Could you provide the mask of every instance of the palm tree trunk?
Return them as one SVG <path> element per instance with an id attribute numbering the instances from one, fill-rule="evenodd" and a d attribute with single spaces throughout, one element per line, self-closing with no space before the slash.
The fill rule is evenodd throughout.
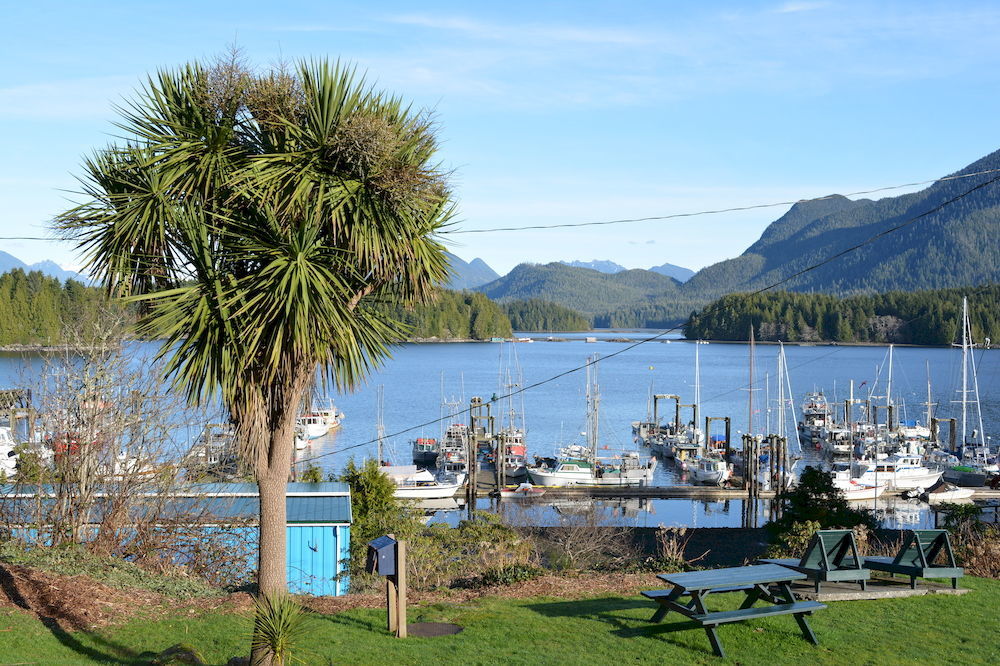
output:
<path id="1" fill-rule="evenodd" d="M 286 493 L 293 447 L 295 421 L 305 382 L 295 381 L 286 393 L 288 397 L 272 407 L 274 429 L 264 438 L 268 445 L 258 458 L 255 468 L 259 495 L 258 588 L 258 594 L 262 596 L 280 595 L 287 592 L 287 524 Z M 269 666 L 272 662 L 270 654 L 260 648 L 252 649 L 251 665 Z"/>

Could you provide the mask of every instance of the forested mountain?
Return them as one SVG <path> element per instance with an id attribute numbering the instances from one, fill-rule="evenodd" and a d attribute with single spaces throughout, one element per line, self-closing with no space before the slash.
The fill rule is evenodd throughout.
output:
<path id="1" fill-rule="evenodd" d="M 566 331 L 586 331 L 591 329 L 590 321 L 579 313 L 559 305 L 538 299 L 512 301 L 502 304 L 503 309 L 509 318 L 513 329 L 517 331 L 536 331 L 543 332 Z"/>
<path id="2" fill-rule="evenodd" d="M 808 294 L 779 291 L 752 295 L 743 293 L 724 296 L 690 317 L 683 330 L 688 339 L 747 340 L 752 324 L 756 339 L 766 341 L 818 341 L 900 343 L 934 345 L 946 345 L 960 341 L 960 321 L 963 295 L 968 297 L 973 339 L 981 342 L 988 338 L 1000 341 L 1000 284 L 985 287 L 932 290 L 838 297 L 824 294 Z"/>
<path id="3" fill-rule="evenodd" d="M 543 265 L 522 264 L 516 267 L 506 276 L 477 288 L 490 297 L 501 302 L 539 298 L 570 308 L 587 316 L 591 316 L 616 310 L 624 304 L 638 304 L 667 295 L 677 295 L 679 284 L 671 278 L 643 270 L 628 270 L 612 274 L 603 273 L 590 269 L 573 267 L 555 262 Z"/>
<path id="4" fill-rule="evenodd" d="M 738 257 L 702 269 L 682 284 L 675 280 L 655 282 L 650 271 L 632 270 L 609 275 L 590 270 L 552 264 L 518 266 L 510 275 L 478 288 L 497 300 L 543 298 L 592 316 L 595 326 L 629 326 L 663 327 L 686 320 L 691 311 L 724 294 L 753 290 L 779 283 L 783 290 L 843 295 L 972 286 L 1000 281 L 1000 182 L 988 184 L 998 173 L 980 173 L 1000 168 L 1000 151 L 996 151 L 956 173 L 965 177 L 939 182 L 919 192 L 876 200 L 851 200 L 839 195 L 796 204 L 764 231 L 759 240 Z M 791 278 L 815 264 L 819 267 Z"/>
<path id="5" fill-rule="evenodd" d="M 20 269 L 15 269 L 0 275 L 0 345 L 25 344 L 57 345 L 67 342 L 64 335 L 75 326 L 83 324 L 96 314 L 104 299 L 100 291 L 72 280 L 64 281 L 45 275 L 39 271 L 26 272 Z"/>
<path id="6" fill-rule="evenodd" d="M 480 258 L 475 258 L 469 263 L 450 253 L 446 253 L 450 266 L 451 278 L 443 287 L 453 290 L 471 289 L 497 279 L 499 275 Z"/>
<path id="7" fill-rule="evenodd" d="M 936 183 L 920 192 L 882 199 L 851 201 L 840 196 L 794 205 L 788 213 L 768 227 L 760 239 L 739 257 L 703 269 L 684 285 L 687 291 L 707 296 L 758 288 L 777 282 L 921 215 L 920 219 L 782 285 L 785 289 L 843 294 L 925 289 L 984 284 L 1000 280 L 1000 183 L 989 184 L 952 203 L 948 201 L 997 177 L 995 172 Z M 1000 150 L 964 168 L 959 174 L 970 174 L 1000 168 Z"/>
<path id="8" fill-rule="evenodd" d="M 512 331 L 509 319 L 499 306 L 478 292 L 439 290 L 429 304 L 406 308 L 395 305 L 391 311 L 394 317 L 406 324 L 411 330 L 410 338 L 424 338 L 488 340 L 493 337 L 511 337 Z"/>

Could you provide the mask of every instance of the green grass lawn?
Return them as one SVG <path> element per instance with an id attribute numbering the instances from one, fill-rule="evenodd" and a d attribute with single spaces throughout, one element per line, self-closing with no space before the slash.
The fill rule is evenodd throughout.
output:
<path id="1" fill-rule="evenodd" d="M 314 618 L 305 664 L 591 664 L 606 663 L 623 664 L 724 663 L 713 656 L 704 630 L 679 630 L 691 626 L 668 614 L 668 621 L 658 625 L 648 624 L 655 604 L 637 596 L 606 596 L 576 600 L 541 598 L 517 600 L 486 598 L 466 604 L 436 604 L 410 609 L 409 621 L 452 621 L 466 628 L 461 634 L 445 637 L 396 639 L 385 632 L 383 610 L 358 610 Z M 821 646 L 806 643 L 791 615 L 719 627 L 719 634 L 732 662 L 747 664 L 1000 664 L 1000 582 L 966 577 L 962 584 L 973 591 L 963 596 L 936 595 L 903 599 L 833 603 L 809 619 Z M 199 648 L 211 664 L 223 664 L 232 656 L 246 653 L 249 618 L 221 613 L 156 621 L 139 621 L 93 633 L 54 633 L 27 613 L 0 610 L 0 664 L 146 663 L 149 652 L 157 652 L 179 641 Z M 736 597 L 724 601 L 720 595 L 711 606 L 735 608 Z"/>

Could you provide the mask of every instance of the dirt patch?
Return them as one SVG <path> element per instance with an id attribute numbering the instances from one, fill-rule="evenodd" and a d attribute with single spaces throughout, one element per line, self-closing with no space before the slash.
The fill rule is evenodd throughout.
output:
<path id="1" fill-rule="evenodd" d="M 0 564 L 0 608 L 16 608 L 33 614 L 47 626 L 69 631 L 88 630 L 123 622 L 136 617 L 155 617 L 169 613 L 175 615 L 180 611 L 195 615 L 216 609 L 239 610 L 253 607 L 249 595 L 242 594 L 178 601 L 153 592 L 138 589 L 120 590 L 102 584 L 85 575 L 71 576 L 60 575 L 16 565 Z"/>
<path id="2" fill-rule="evenodd" d="M 415 604 L 444 602 L 461 603 L 486 596 L 510 599 L 541 597 L 574 598 L 607 594 L 634 595 L 635 590 L 641 588 L 654 589 L 663 586 L 653 573 L 636 573 L 632 574 L 584 572 L 540 576 L 534 579 L 507 586 L 486 587 L 475 589 L 445 589 L 432 591 L 412 592 L 408 595 L 408 603 Z M 358 608 L 384 608 L 386 601 L 383 593 L 375 594 L 351 594 L 340 597 L 306 597 L 302 599 L 307 608 L 319 613 L 334 614 Z"/>

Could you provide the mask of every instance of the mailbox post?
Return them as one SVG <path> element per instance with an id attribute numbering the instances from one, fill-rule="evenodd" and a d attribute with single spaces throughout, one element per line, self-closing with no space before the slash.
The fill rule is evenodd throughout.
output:
<path id="1" fill-rule="evenodd" d="M 405 542 L 396 540 L 392 535 L 386 535 L 369 542 L 366 571 L 384 576 L 386 581 L 387 617 L 387 631 L 394 632 L 398 638 L 405 638 L 407 634 L 406 605 L 407 586 L 406 581 L 406 553 Z"/>

